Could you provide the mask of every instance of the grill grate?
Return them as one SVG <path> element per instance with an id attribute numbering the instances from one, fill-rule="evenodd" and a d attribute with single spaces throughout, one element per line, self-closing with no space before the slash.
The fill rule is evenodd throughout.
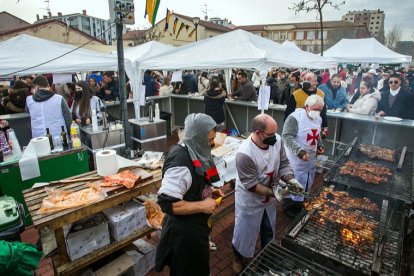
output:
<path id="1" fill-rule="evenodd" d="M 332 183 L 354 187 L 362 190 L 407 202 L 414 202 L 414 188 L 413 179 L 414 163 L 413 159 L 414 157 L 412 152 L 406 152 L 402 168 L 397 170 L 398 157 L 395 162 L 391 162 L 379 159 L 371 159 L 359 150 L 359 143 L 354 146 L 350 145 L 350 150 L 349 154 L 344 154 L 338 158 L 336 165 L 331 168 L 325 179 Z M 361 178 L 349 175 L 344 175 L 340 173 L 340 167 L 344 165 L 348 161 L 354 161 L 358 163 L 367 162 L 373 163 L 377 165 L 385 167 L 389 169 L 393 172 L 393 175 L 389 177 L 387 182 L 378 184 L 370 184 L 361 179 Z M 400 157 L 402 151 L 397 151 L 397 156 Z"/>
<path id="2" fill-rule="evenodd" d="M 302 213 L 285 232 L 282 238 L 282 245 L 290 250 L 301 253 L 304 257 L 313 259 L 342 274 L 352 275 L 371 274 L 373 267 L 374 259 L 379 259 L 380 263 L 379 273 L 382 275 L 398 275 L 400 270 L 400 262 L 403 236 L 402 232 L 403 228 L 403 217 L 401 213 L 396 211 L 392 212 L 393 208 L 388 208 L 388 222 L 385 226 L 382 243 L 379 243 L 378 237 L 380 226 L 380 217 L 379 213 L 375 215 L 370 214 L 365 217 L 370 221 L 375 222 L 377 226 L 373 241 L 363 241 L 356 244 L 343 240 L 341 233 L 342 226 L 330 221 L 325 220 L 323 224 L 320 221 L 319 212 Z M 373 258 L 376 252 L 377 245 L 381 245 L 380 256 Z"/>
<path id="3" fill-rule="evenodd" d="M 261 275 L 265 276 L 284 275 L 288 276 L 291 275 L 299 276 L 301 275 L 305 276 L 312 275 L 339 275 L 331 270 L 304 258 L 278 245 L 274 239 L 265 247 L 245 269 L 240 275 Z"/>

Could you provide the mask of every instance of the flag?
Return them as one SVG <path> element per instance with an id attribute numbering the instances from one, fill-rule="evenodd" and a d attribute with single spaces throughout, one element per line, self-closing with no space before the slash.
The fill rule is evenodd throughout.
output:
<path id="1" fill-rule="evenodd" d="M 173 28 L 173 33 L 175 34 L 178 21 L 178 20 L 177 16 L 175 20 L 174 19 Z"/>
<path id="2" fill-rule="evenodd" d="M 167 7 L 167 11 L 165 21 L 165 25 L 164 32 L 168 29 L 169 25 L 170 15 L 171 17 L 171 12 Z"/>
<path id="3" fill-rule="evenodd" d="M 176 37 L 177 39 L 179 35 L 182 29 L 183 29 L 185 25 L 182 21 L 181 24 L 177 33 Z"/>
<path id="4" fill-rule="evenodd" d="M 160 0 L 146 0 L 146 5 L 144 19 L 148 14 L 148 20 L 152 25 L 153 27 L 155 24 L 156 16 L 158 11 L 159 3 L 160 5 Z"/>
<path id="5" fill-rule="evenodd" d="M 186 31 L 188 32 L 190 26 L 189 25 L 185 25 Z"/>
<path id="6" fill-rule="evenodd" d="M 193 34 L 195 33 L 196 29 L 195 28 L 189 33 L 188 37 L 191 38 L 192 38 Z"/>

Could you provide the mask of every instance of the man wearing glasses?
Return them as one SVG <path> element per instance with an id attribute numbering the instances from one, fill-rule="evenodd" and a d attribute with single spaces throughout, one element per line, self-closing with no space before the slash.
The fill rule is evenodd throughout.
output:
<path id="1" fill-rule="evenodd" d="M 404 119 L 414 119 L 414 110 L 413 106 L 414 100 L 414 95 L 409 92 L 404 90 L 401 86 L 401 79 L 399 75 L 395 74 L 390 77 L 389 82 L 390 89 L 382 93 L 382 97 L 378 105 L 377 111 L 380 116 L 391 116 L 398 117 Z"/>
<path id="2" fill-rule="evenodd" d="M 252 257 L 255 251 L 257 238 L 260 232 L 261 246 L 262 248 L 274 238 L 276 221 L 276 208 L 275 195 L 272 188 L 277 185 L 280 179 L 293 185 L 300 188 L 300 184 L 294 179 L 293 172 L 285 152 L 284 146 L 281 138 L 277 133 L 277 123 L 272 117 L 266 114 L 261 114 L 252 119 L 252 126 L 253 132 L 241 145 L 236 154 L 236 166 L 238 174 L 236 179 L 235 206 L 235 221 L 234 232 L 232 241 L 233 251 L 233 269 L 236 274 L 240 273 L 246 264 L 248 259 Z M 282 200 L 279 196 L 277 199 Z"/>

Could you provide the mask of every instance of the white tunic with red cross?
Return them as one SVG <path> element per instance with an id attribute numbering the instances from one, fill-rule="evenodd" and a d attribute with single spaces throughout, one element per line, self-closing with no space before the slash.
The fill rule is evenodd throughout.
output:
<path id="1" fill-rule="evenodd" d="M 309 192 L 312 186 L 316 170 L 316 158 L 317 146 L 320 133 L 322 120 L 319 115 L 318 119 L 313 120 L 308 117 L 305 109 L 299 109 L 290 115 L 294 117 L 298 124 L 298 131 L 296 137 L 296 142 L 308 153 L 309 159 L 308 161 L 304 161 L 295 154 L 285 145 L 286 152 L 294 172 L 295 177 L 304 188 L 305 192 Z M 304 196 L 296 196 L 290 195 L 289 197 L 296 201 L 304 201 Z"/>

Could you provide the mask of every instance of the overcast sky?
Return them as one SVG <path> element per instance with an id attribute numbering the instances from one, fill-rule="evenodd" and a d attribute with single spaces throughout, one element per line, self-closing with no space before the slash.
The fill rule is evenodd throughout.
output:
<path id="1" fill-rule="evenodd" d="M 161 0 L 160 6 L 157 16 L 157 22 L 165 17 L 167 7 L 175 12 L 189 16 L 198 16 L 203 19 L 205 15 L 202 11 L 207 3 L 207 11 L 209 17 L 213 17 L 228 18 L 233 24 L 238 25 L 270 24 L 281 23 L 303 22 L 317 21 L 316 12 L 307 13 L 303 12 L 297 15 L 293 11 L 288 9 L 296 0 L 202 0 Z M 385 13 L 385 32 L 395 26 L 399 26 L 403 31 L 403 40 L 414 40 L 414 22 L 413 18 L 414 6 L 414 1 L 411 0 L 407 1 L 381 0 L 372 1 L 352 0 L 345 0 L 345 5 L 342 5 L 339 10 L 329 7 L 324 8 L 324 20 L 340 20 L 342 15 L 346 14 L 349 11 L 366 9 L 371 10 L 382 9 Z M 58 11 L 64 14 L 75 13 L 81 13 L 83 9 L 87 9 L 87 14 L 99 18 L 108 19 L 109 15 L 108 0 L 49 0 L 51 12 L 56 16 Z M 43 0 L 0 0 L 0 10 L 6 11 L 31 23 L 36 20 L 36 14 L 43 15 L 47 14 L 47 3 Z M 145 10 L 145 1 L 139 1 L 135 0 L 135 7 L 136 27 L 140 28 L 149 27 L 149 23 L 143 18 Z M 343 0 L 332 0 L 337 3 Z"/>

